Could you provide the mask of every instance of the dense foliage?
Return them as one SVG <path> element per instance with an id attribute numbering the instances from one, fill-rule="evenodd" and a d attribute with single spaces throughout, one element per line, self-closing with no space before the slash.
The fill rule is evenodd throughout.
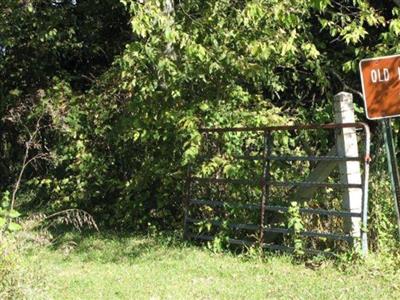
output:
<path id="1" fill-rule="evenodd" d="M 164 4 L 171 1 L 150 0 L 142 1 L 127 0 L 115 1 L 86 0 L 68 1 L 34 0 L 2 0 L 0 7 L 0 191 L 12 190 L 25 157 L 34 158 L 24 173 L 19 205 L 50 210 L 74 207 L 84 208 L 97 216 L 100 223 L 127 228 L 144 228 L 152 224 L 175 228 L 181 221 L 181 204 L 185 166 L 196 157 L 200 140 L 198 126 L 272 125 L 293 122 L 308 122 L 323 123 L 332 121 L 331 102 L 333 94 L 344 89 L 352 91 L 359 90 L 357 67 L 359 59 L 369 56 L 398 53 L 400 28 L 399 10 L 395 2 L 356 0 L 335 1 L 327 0 L 267 0 L 237 1 L 219 0 L 209 1 L 189 0 L 175 1 L 173 11 L 167 11 Z M 357 107 L 361 113 L 361 98 L 356 98 Z"/>

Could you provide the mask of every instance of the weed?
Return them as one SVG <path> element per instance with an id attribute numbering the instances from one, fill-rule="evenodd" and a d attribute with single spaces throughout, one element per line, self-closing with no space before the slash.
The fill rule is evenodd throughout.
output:
<path id="1" fill-rule="evenodd" d="M 22 256 L 23 248 L 22 242 L 15 235 L 7 234 L 2 234 L 0 237 L 0 299 L 33 299 L 31 298 L 40 299 L 45 298 L 46 289 L 46 282 L 44 274 L 38 264 L 23 264 Z"/>

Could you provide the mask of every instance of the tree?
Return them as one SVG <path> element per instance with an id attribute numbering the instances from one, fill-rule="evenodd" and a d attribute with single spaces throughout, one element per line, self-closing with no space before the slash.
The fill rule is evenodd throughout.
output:
<path id="1" fill-rule="evenodd" d="M 359 90 L 357 63 L 361 57 L 398 52 L 398 37 L 400 33 L 399 9 L 394 3 L 382 5 L 381 1 L 279 0 L 264 0 L 238 1 L 162 0 L 81 1 L 53 5 L 51 1 L 39 0 L 19 2 L 8 0 L 0 3 L 0 41 L 2 45 L 0 67 L 0 92 L 2 99 L 0 110 L 4 116 L 12 109 L 29 100 L 31 105 L 47 111 L 47 122 L 52 124 L 52 130 L 43 133 L 43 144 L 58 157 L 52 165 L 31 173 L 32 183 L 52 207 L 81 207 L 102 215 L 109 224 L 142 228 L 155 221 L 165 225 L 179 219 L 180 204 L 185 166 L 196 157 L 200 141 L 198 126 L 274 125 L 293 121 L 323 123 L 331 121 L 329 98 L 341 89 Z M 1 134 L 0 155 L 11 162 L 1 168 L 12 169 L 21 152 L 17 138 L 23 130 L 13 127 L 3 118 L 0 125 L 4 129 Z"/>

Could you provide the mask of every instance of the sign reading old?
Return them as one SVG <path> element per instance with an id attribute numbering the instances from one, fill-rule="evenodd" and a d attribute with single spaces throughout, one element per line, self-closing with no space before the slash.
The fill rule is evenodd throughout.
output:
<path id="1" fill-rule="evenodd" d="M 397 116 L 400 116 L 400 55 L 394 55 L 392 56 L 378 57 L 361 60 L 359 65 L 364 99 L 367 118 L 370 119 L 378 119 Z"/>

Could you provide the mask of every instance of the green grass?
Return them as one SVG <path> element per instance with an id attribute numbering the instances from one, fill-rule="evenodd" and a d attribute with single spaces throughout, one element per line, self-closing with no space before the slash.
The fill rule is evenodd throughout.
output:
<path id="1" fill-rule="evenodd" d="M 325 261 L 316 269 L 309 268 L 306 263 L 294 263 L 290 256 L 269 255 L 265 259 L 228 253 L 216 254 L 206 249 L 187 245 L 166 238 L 136 237 L 120 237 L 101 235 L 86 237 L 66 235 L 57 247 L 36 248 L 23 258 L 26 265 L 40 265 L 48 285 L 47 298 L 62 299 L 396 299 L 400 298 L 400 274 L 392 264 L 383 262 L 382 258 L 370 257 L 366 262 L 345 265 L 344 269 L 335 265 L 334 261 Z"/>

